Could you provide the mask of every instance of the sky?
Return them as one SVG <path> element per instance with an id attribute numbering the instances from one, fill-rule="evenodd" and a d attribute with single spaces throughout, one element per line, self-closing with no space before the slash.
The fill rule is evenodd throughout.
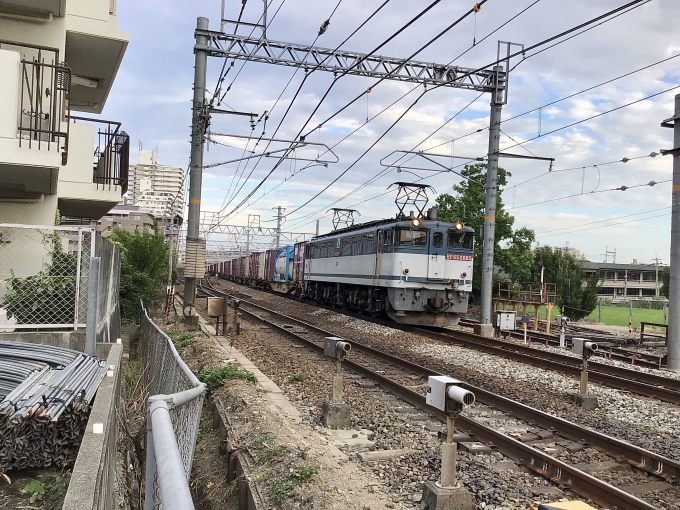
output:
<path id="1" fill-rule="evenodd" d="M 502 107 L 501 152 L 555 159 L 551 169 L 548 161 L 501 158 L 500 165 L 511 173 L 503 193 L 504 204 L 515 218 L 515 226 L 532 228 L 539 244 L 579 249 L 589 260 L 604 261 L 606 251 L 616 250 L 616 262 L 669 263 L 672 157 L 658 155 L 660 149 L 672 149 L 672 131 L 659 127 L 662 120 L 672 116 L 680 79 L 680 41 L 671 20 L 680 18 L 680 1 L 653 0 L 570 39 L 564 38 L 512 59 L 507 104 Z M 430 90 L 411 106 L 425 90 L 422 85 L 386 80 L 328 122 L 324 121 L 373 84 L 375 79 L 347 75 L 339 79 L 306 126 L 306 120 L 322 99 L 334 77 L 323 70 L 310 73 L 293 102 L 305 74 L 303 70 L 269 64 L 227 60 L 221 109 L 255 113 L 261 118 L 253 131 L 248 117 L 216 114 L 212 118 L 210 132 L 255 138 L 213 135 L 205 155 L 201 210 L 223 213 L 223 224 L 246 225 L 249 215 L 259 215 L 262 227 L 275 227 L 274 207 L 286 207 L 282 230 L 301 236 L 315 231 L 317 218 L 322 233 L 332 229 L 329 207 L 357 208 L 362 222 L 396 215 L 394 182 L 420 179 L 434 188 L 428 195 L 433 204 L 438 194 L 449 193 L 462 178 L 419 157 L 399 161 L 412 173 L 382 166 L 400 158 L 392 152 L 418 150 L 437 153 L 440 164 L 454 168 L 466 161 L 451 156 L 477 158 L 487 155 L 490 95 L 448 86 Z M 132 142 L 131 164 L 136 162 L 138 144 L 157 150 L 160 164 L 188 167 L 196 17 L 208 17 L 211 30 L 220 30 L 221 0 L 182 2 L 121 0 L 117 3 L 118 27 L 130 34 L 130 42 L 102 116 L 121 121 Z M 530 46 L 628 3 L 624 0 L 488 0 L 477 14 L 469 16 L 415 56 L 415 60 L 477 68 L 496 62 L 499 40 Z M 270 0 L 267 35 L 270 40 L 335 48 L 385 0 Z M 376 53 L 406 59 L 472 7 L 470 1 L 443 0 Z M 341 47 L 346 50 L 369 53 L 430 4 L 422 1 L 390 0 L 379 13 Z M 278 157 L 251 158 L 247 162 L 211 165 L 289 146 L 286 142 L 254 143 L 259 136 L 291 141 L 302 129 L 311 145 L 294 152 L 298 160 L 283 162 L 240 209 L 234 210 L 274 167 Z M 260 24 L 264 3 L 259 0 L 247 0 L 241 20 Z M 208 99 L 214 91 L 224 59 L 208 58 Z M 236 19 L 243 4 L 237 0 L 225 0 L 225 18 Z M 229 236 L 213 233 L 208 237 L 210 247 L 234 245 Z M 339 162 L 302 168 L 312 160 L 337 161 L 324 149 L 330 145 Z M 237 33 L 259 38 L 262 31 L 241 26 Z M 296 211 L 342 173 L 346 172 L 320 196 Z M 320 25 L 334 12 L 326 33 L 317 37 Z M 254 248 L 272 238 L 252 239 Z M 233 25 L 227 24 L 224 30 L 233 34 Z"/>

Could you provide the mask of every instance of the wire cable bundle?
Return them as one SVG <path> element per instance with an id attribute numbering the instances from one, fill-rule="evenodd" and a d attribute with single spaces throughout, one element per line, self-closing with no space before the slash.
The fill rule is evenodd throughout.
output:
<path id="1" fill-rule="evenodd" d="M 32 469 L 63 465 L 75 457 L 85 430 L 92 400 L 106 371 L 106 364 L 97 358 L 72 350 L 48 346 L 15 342 L 0 342 L 0 407 L 0 472 L 16 469 Z"/>

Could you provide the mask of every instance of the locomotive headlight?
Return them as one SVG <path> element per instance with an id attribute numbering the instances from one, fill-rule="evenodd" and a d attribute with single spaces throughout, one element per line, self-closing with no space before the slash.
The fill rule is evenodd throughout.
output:
<path id="1" fill-rule="evenodd" d="M 412 225 L 415 227 L 416 227 L 420 226 L 421 222 L 422 221 L 418 218 L 414 218 L 412 221 Z"/>
<path id="2" fill-rule="evenodd" d="M 462 230 L 464 226 L 465 225 L 461 222 L 457 222 L 455 225 L 456 230 Z"/>
<path id="3" fill-rule="evenodd" d="M 420 290 L 416 290 L 414 293 L 414 295 L 415 299 L 419 299 L 421 296 L 421 292 Z"/>

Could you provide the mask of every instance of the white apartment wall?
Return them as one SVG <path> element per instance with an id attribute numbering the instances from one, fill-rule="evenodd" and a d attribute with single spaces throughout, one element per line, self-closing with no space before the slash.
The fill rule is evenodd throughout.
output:
<path id="1" fill-rule="evenodd" d="M 24 224 L 47 225 L 54 225 L 58 199 L 56 194 L 54 195 L 45 195 L 42 200 L 30 202 L 28 201 L 22 201 L 0 200 L 0 223 Z"/>
<path id="2" fill-rule="evenodd" d="M 28 23 L 23 21 L 0 18 L 0 38 L 7 40 L 49 47 L 54 48 L 59 50 L 59 59 L 63 60 L 65 52 L 66 24 L 66 18 L 53 18 L 53 21 L 48 23 Z M 20 50 L 27 56 L 32 56 L 35 50 L 29 49 Z"/>

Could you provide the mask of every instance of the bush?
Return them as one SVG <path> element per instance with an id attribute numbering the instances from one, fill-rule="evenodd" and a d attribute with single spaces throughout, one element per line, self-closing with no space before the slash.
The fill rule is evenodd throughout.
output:
<path id="1" fill-rule="evenodd" d="M 131 232 L 120 229 L 114 229 L 108 239 L 119 247 L 121 252 L 121 274 L 120 297 L 121 314 L 125 318 L 134 318 L 138 314 L 140 300 L 146 303 L 158 299 L 162 293 L 162 285 L 168 275 L 168 246 L 162 233 L 160 234 L 155 224 L 153 234 L 147 231 L 139 232 Z"/>
<path id="2" fill-rule="evenodd" d="M 51 234 L 44 234 L 43 244 L 47 246 L 51 261 L 45 264 L 40 272 L 36 275 L 23 278 L 16 277 L 13 272 L 11 277 L 6 280 L 7 286 L 7 292 L 0 303 L 0 307 L 6 308 L 8 317 L 12 316 L 16 319 L 18 324 L 73 324 L 75 316 L 77 258 L 75 254 L 68 254 L 63 249 L 59 233 L 55 231 Z"/>

